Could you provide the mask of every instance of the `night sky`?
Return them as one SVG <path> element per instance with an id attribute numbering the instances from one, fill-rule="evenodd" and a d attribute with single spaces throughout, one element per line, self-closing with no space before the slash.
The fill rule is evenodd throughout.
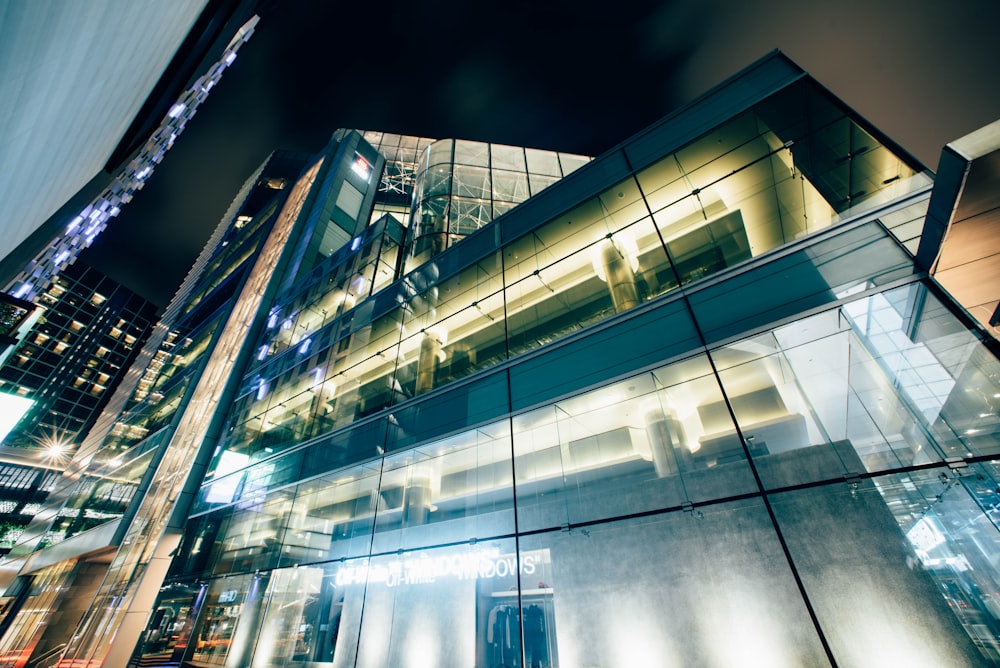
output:
<path id="1" fill-rule="evenodd" d="M 696 0 L 598 3 L 537 0 L 473 3 L 448 0 L 331 2 L 283 0 L 268 14 L 146 185 L 83 258 L 161 305 L 169 300 L 243 181 L 273 149 L 319 152 L 336 128 L 349 127 L 439 138 L 454 137 L 598 155 L 778 47 L 834 93 L 933 170 L 942 145 L 1000 117 L 1000 37 L 1000 4 L 993 0 L 915 0 L 895 2 L 872 0 Z"/>

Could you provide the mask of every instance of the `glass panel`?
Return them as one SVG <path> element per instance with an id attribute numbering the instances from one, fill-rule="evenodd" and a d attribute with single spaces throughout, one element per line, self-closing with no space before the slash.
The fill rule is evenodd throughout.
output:
<path id="1" fill-rule="evenodd" d="M 562 176 L 557 153 L 528 148 L 525 150 L 528 172 L 534 174 L 558 177 Z"/>
<path id="2" fill-rule="evenodd" d="M 843 483 L 777 494 L 771 498 L 775 516 L 802 582 L 839 665 L 902 665 L 928 668 L 953 665 L 994 665 L 997 658 L 997 616 L 990 593 L 997 589 L 997 528 L 986 520 L 963 488 L 940 471 L 893 475 L 848 485 Z"/>
<path id="3" fill-rule="evenodd" d="M 498 254 L 485 258 L 454 277 L 447 279 L 410 299 L 404 312 L 403 330 L 406 336 L 400 345 L 401 355 L 397 371 L 397 382 L 407 396 L 414 396 L 503 359 L 506 355 L 504 317 Z"/>
<path id="4" fill-rule="evenodd" d="M 634 514 L 657 509 L 680 506 L 686 502 L 722 498 L 757 490 L 744 451 L 727 414 L 709 417 L 709 408 L 722 404 L 722 394 L 705 357 L 699 357 L 648 373 L 513 418 L 519 531 L 534 530 Z"/>
<path id="5" fill-rule="evenodd" d="M 122 459 L 114 460 L 98 475 L 83 475 L 59 514 L 59 518 L 50 527 L 47 537 L 47 543 L 54 543 L 123 516 L 131 503 L 152 459 L 155 449 L 163 444 L 165 433 L 154 437 L 142 447 L 148 451 L 123 463 Z M 116 468 L 111 468 L 116 461 L 122 464 Z"/>
<path id="6" fill-rule="evenodd" d="M 866 208 L 913 190 L 927 182 L 851 120 L 824 94 L 806 84 L 793 86 L 637 174 L 638 179 L 684 283 L 692 281 L 821 229 L 859 211 L 858 203 L 864 201 Z"/>
<path id="7" fill-rule="evenodd" d="M 464 236 L 472 233 L 489 223 L 492 219 L 491 207 L 489 197 L 485 199 L 469 199 L 453 198 L 450 202 L 448 231 L 454 235 Z M 451 238 L 449 246 L 461 239 Z"/>
<path id="8" fill-rule="evenodd" d="M 775 258 L 763 265 L 731 277 L 724 282 L 693 292 L 688 299 L 708 342 L 717 341 L 833 301 L 854 291 L 865 289 L 911 275 L 914 270 L 912 261 L 878 224 L 873 223 L 846 231 L 789 255 Z"/>
<path id="9" fill-rule="evenodd" d="M 446 234 L 448 217 L 449 199 L 443 195 L 421 201 L 414 214 L 412 226 L 413 234 L 413 242 L 410 249 L 410 255 L 406 261 L 405 273 L 412 271 L 426 262 L 429 258 L 439 254 L 447 248 L 447 238 Z"/>
<path id="10" fill-rule="evenodd" d="M 536 195 L 541 191 L 559 180 L 559 177 L 554 177 L 531 174 L 529 174 L 530 189 L 530 193 L 532 196 Z"/>
<path id="11" fill-rule="evenodd" d="M 329 360 L 325 366 L 312 367 L 308 364 L 301 366 L 298 374 L 287 374 L 276 389 L 271 392 L 271 411 L 277 417 L 290 414 L 289 420 L 313 419 L 313 425 L 303 424 L 301 428 L 316 434 L 350 423 L 354 419 L 377 411 L 391 403 L 395 390 L 392 383 L 401 326 L 399 322 L 400 314 L 398 309 L 371 323 L 365 323 L 366 313 L 356 313 L 356 330 L 352 331 L 346 328 L 352 323 L 343 323 L 346 334 L 337 339 L 328 354 Z M 264 380 L 257 393 L 265 395 L 271 390 Z M 256 447 L 262 445 L 275 446 L 259 442 Z M 272 420 L 275 425 L 285 424 Z"/>
<path id="12" fill-rule="evenodd" d="M 514 531 L 510 433 L 508 423 L 503 421 L 386 457 L 383 467 L 372 552 L 380 552 L 508 534 Z"/>
<path id="13" fill-rule="evenodd" d="M 546 553 L 550 573 L 540 577 L 522 575 L 522 588 L 539 587 L 532 593 L 538 606 L 547 612 L 544 625 L 529 625 L 526 614 L 523 633 L 526 653 L 530 644 L 547 647 L 550 660 L 537 665 L 632 667 L 639 666 L 819 666 L 828 664 L 767 513 L 759 498 L 639 519 L 599 524 L 584 528 L 523 536 L 518 541 L 523 555 Z"/>
<path id="14" fill-rule="evenodd" d="M 210 583 L 205 601 L 187 656 L 193 664 L 201 667 L 247 665 L 242 659 L 249 658 L 249 651 L 252 647 L 256 628 L 256 612 L 260 609 L 261 577 L 256 574 L 216 579 Z"/>
<path id="15" fill-rule="evenodd" d="M 491 144 L 491 166 L 494 170 L 498 169 L 515 171 L 524 173 L 526 171 L 525 158 L 525 150 L 520 147 Z"/>
<path id="16" fill-rule="evenodd" d="M 873 357 L 911 410 L 920 426 L 918 438 L 931 440 L 940 455 L 962 457 L 1000 453 L 1000 362 L 921 282 L 850 303 L 843 308 L 844 316 L 866 344 Z"/>
<path id="17" fill-rule="evenodd" d="M 345 566 L 339 564 L 328 564 L 323 566 L 301 567 L 276 570 L 268 576 L 266 593 L 267 609 L 260 623 L 251 667 L 274 668 L 300 665 L 311 668 L 326 668 L 354 666 L 358 628 L 360 624 L 363 592 L 360 588 L 345 586 L 338 581 L 337 572 Z"/>
<path id="18" fill-rule="evenodd" d="M 923 200 L 904 208 L 879 217 L 880 220 L 899 241 L 915 256 L 918 249 L 921 235 L 924 225 L 924 220 L 926 216 L 929 200 Z"/>
<path id="19" fill-rule="evenodd" d="M 610 234 L 595 225 L 572 237 L 573 246 L 590 236 L 594 241 L 576 251 L 565 248 L 569 255 L 564 258 L 555 257 L 558 247 L 569 243 L 546 243 L 543 236 L 533 234 L 505 249 L 505 278 L 507 282 L 508 334 L 512 354 L 543 345 L 592 323 L 629 309 L 648 299 L 676 286 L 670 267 L 650 221 L 646 218 L 620 232 Z"/>
<path id="20" fill-rule="evenodd" d="M 802 369 L 802 376 L 797 375 L 785 351 L 767 334 L 733 344 L 713 353 L 729 404 L 720 403 L 703 409 L 703 419 L 710 421 L 724 415 L 727 433 L 732 438 L 739 438 L 732 430 L 729 412 L 731 406 L 765 487 L 776 487 L 832 478 L 863 471 L 863 465 L 851 445 L 847 432 L 853 429 L 862 434 L 868 425 L 850 423 L 850 418 L 860 419 L 858 408 L 849 411 L 852 395 L 843 379 L 836 385 L 824 385 L 824 371 L 834 375 L 849 357 L 849 343 L 836 337 L 824 339 L 814 348 L 802 353 L 815 367 Z M 833 431 L 833 437 L 818 425 L 808 397 L 823 401 L 820 409 L 827 417 Z M 893 455 L 892 447 L 884 441 L 880 447 L 872 445 L 872 451 Z M 828 362 L 835 370 L 817 370 Z M 818 392 L 803 394 L 803 385 Z M 826 397 L 814 396 L 824 390 L 830 393 Z M 763 353 L 774 350 L 780 351 L 770 356 Z"/>
<path id="21" fill-rule="evenodd" d="M 1000 363 L 918 283 L 853 301 L 842 307 L 728 346 L 713 353 L 725 390 L 765 485 L 772 488 L 866 472 L 875 472 L 939 461 L 944 457 L 996 453 L 1000 429 L 994 394 L 1000 394 Z"/>
<path id="22" fill-rule="evenodd" d="M 377 457 L 384 449 L 387 430 L 387 417 L 381 417 L 354 424 L 349 429 L 340 431 L 313 442 L 303 453 L 303 470 L 309 475 L 315 475 Z"/>
<path id="23" fill-rule="evenodd" d="M 504 214 L 517 206 L 517 204 L 512 202 L 504 202 L 495 200 L 492 207 L 493 213 L 493 219 L 498 218 Z"/>
<path id="24" fill-rule="evenodd" d="M 234 509 L 228 508 L 195 518 L 189 518 L 186 523 L 184 535 L 176 556 L 171 563 L 168 577 L 175 577 L 181 575 L 188 577 L 202 577 L 210 574 L 222 547 L 220 536 L 225 534 L 225 530 Z"/>
<path id="25" fill-rule="evenodd" d="M 379 481 L 380 467 L 377 463 L 363 465 L 324 476 L 299 485 L 289 515 L 279 565 L 283 566 L 312 563 L 367 554 L 370 547 Z"/>
<path id="26" fill-rule="evenodd" d="M 152 610 L 152 614 L 140 643 L 134 665 L 156 665 L 156 663 L 168 662 L 179 665 L 185 651 L 191 643 L 191 636 L 194 626 L 206 597 L 208 584 L 186 584 L 176 583 L 162 589 Z"/>
<path id="27" fill-rule="evenodd" d="M 425 200 L 433 196 L 442 195 L 447 195 L 451 193 L 451 185 L 452 169 L 451 165 L 445 164 L 432 167 L 422 174 L 418 185 L 417 194 L 417 198 L 421 201 Z"/>
<path id="28" fill-rule="evenodd" d="M 491 186 L 490 171 L 485 168 L 481 168 L 456 165 L 454 172 L 454 182 L 452 194 L 456 196 L 481 199 L 489 199 L 491 195 Z M 428 191 L 426 195 L 438 194 Z"/>
<path id="29" fill-rule="evenodd" d="M 533 406 L 606 381 L 612 378 L 690 351 L 700 346 L 700 340 L 687 308 L 683 302 L 675 301 L 638 314 L 626 321 L 594 331 L 570 344 L 555 347 L 510 368 L 510 392 L 512 409 L 517 410 Z"/>
<path id="30" fill-rule="evenodd" d="M 395 450 L 489 421 L 509 412 L 506 373 L 501 372 L 485 374 L 472 381 L 394 411 L 390 416 L 387 443 L 388 450 Z"/>
<path id="31" fill-rule="evenodd" d="M 503 171 L 493 171 L 493 190 L 492 195 L 495 200 L 518 203 L 524 201 L 529 197 L 527 176 L 523 173 Z"/>
<path id="32" fill-rule="evenodd" d="M 292 504 L 293 490 L 287 488 L 272 492 L 261 498 L 246 501 L 238 505 L 226 530 L 218 562 L 214 569 L 216 573 L 243 572 L 272 568 L 277 564 L 282 536 Z"/>
<path id="33" fill-rule="evenodd" d="M 540 565 L 524 558 L 519 565 L 514 539 L 509 539 L 372 558 L 368 564 L 343 566 L 337 580 L 352 582 L 352 586 L 360 589 L 366 581 L 364 611 L 356 665 L 361 668 L 391 666 L 414 668 L 422 666 L 447 667 L 522 665 L 520 636 L 517 620 L 517 572 L 536 575 L 542 572 Z M 534 665 L 541 665 L 539 656 L 535 656 Z"/>
<path id="34" fill-rule="evenodd" d="M 449 139 L 432 142 L 425 153 L 427 160 L 425 166 L 431 166 L 443 163 L 452 163 L 452 156 L 453 140 Z"/>
<path id="35" fill-rule="evenodd" d="M 558 154 L 562 170 L 563 177 L 567 175 L 591 161 L 591 157 L 562 153 Z"/>
<path id="36" fill-rule="evenodd" d="M 456 164 L 489 167 L 489 149 L 490 145 L 486 143 L 461 140 L 455 140 L 455 146 L 454 161 Z"/>

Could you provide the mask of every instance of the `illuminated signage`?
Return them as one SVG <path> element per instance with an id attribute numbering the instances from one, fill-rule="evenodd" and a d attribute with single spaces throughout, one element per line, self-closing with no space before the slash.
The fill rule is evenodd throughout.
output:
<path id="1" fill-rule="evenodd" d="M 238 597 L 239 592 L 236 590 L 227 590 L 222 592 L 221 592 L 218 599 L 218 603 L 228 603 L 236 601 Z"/>
<path id="2" fill-rule="evenodd" d="M 343 565 L 336 575 L 336 586 L 381 583 L 388 587 L 408 585 L 431 584 L 441 579 L 452 578 L 461 580 L 486 579 L 514 576 L 519 572 L 524 576 L 532 576 L 539 572 L 547 557 L 546 550 L 523 553 L 520 558 L 512 554 L 502 555 L 498 550 L 455 553 L 436 557 L 421 553 L 387 561 L 381 560 L 372 563 L 365 559 L 354 565 Z"/>
<path id="3" fill-rule="evenodd" d="M 372 170 L 371 164 L 361 155 L 356 153 L 351 166 L 351 170 L 367 182 L 369 178 Z"/>

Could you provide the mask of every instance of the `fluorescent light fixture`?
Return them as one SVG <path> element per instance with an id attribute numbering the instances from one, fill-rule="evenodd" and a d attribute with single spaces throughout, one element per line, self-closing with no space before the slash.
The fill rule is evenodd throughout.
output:
<path id="1" fill-rule="evenodd" d="M 0 393 L 0 442 L 2 442 L 17 423 L 31 408 L 36 401 L 28 398 L 6 393 Z"/>

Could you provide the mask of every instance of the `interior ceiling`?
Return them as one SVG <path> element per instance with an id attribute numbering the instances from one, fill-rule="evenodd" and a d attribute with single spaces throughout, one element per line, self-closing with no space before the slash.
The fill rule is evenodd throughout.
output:
<path id="1" fill-rule="evenodd" d="M 0 259 L 9 253 L 102 170 L 107 160 L 206 5 L 208 0 L 172 0 L 163 3 L 152 0 L 89 0 L 85 2 L 65 2 L 61 0 L 0 0 L 0 202 L 4 203 Z"/>

